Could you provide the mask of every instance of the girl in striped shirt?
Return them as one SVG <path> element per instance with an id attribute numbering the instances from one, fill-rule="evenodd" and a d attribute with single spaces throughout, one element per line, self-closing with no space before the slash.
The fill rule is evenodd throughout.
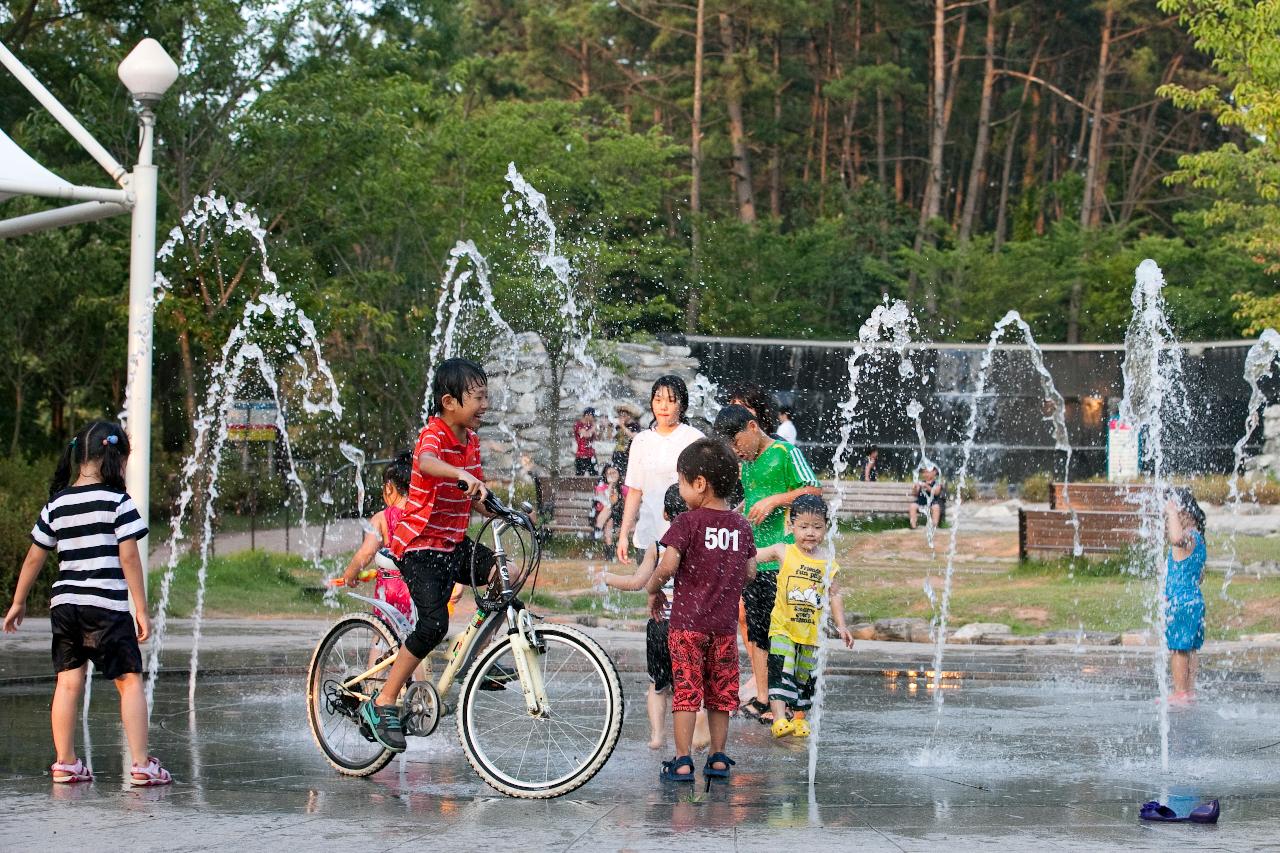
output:
<path id="1" fill-rule="evenodd" d="M 142 661 L 139 643 L 150 635 L 138 542 L 149 533 L 125 488 L 124 471 L 129 451 L 128 437 L 116 423 L 93 422 L 73 438 L 63 454 L 51 482 L 50 497 L 31 532 L 32 545 L 23 563 L 12 604 L 3 622 L 4 632 L 14 633 L 26 615 L 26 600 L 51 550 L 58 552 L 59 570 L 51 602 L 52 654 L 57 680 L 52 706 L 52 730 L 57 759 L 50 769 L 55 783 L 92 782 L 93 774 L 75 754 L 75 725 L 90 660 L 102 675 L 114 681 L 120 695 L 122 723 L 132 756 L 130 783 L 136 786 L 168 785 L 173 778 L 147 750 L 147 705 L 141 677 Z M 137 615 L 130 614 L 129 597 L 133 596 Z M 70 482 L 73 463 L 78 469 L 75 482 Z"/>

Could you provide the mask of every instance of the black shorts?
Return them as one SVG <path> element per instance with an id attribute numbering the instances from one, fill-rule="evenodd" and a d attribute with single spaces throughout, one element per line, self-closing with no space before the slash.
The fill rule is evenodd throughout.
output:
<path id="1" fill-rule="evenodd" d="M 921 507 L 925 507 L 931 505 L 945 506 L 946 502 L 946 497 L 945 493 L 935 497 L 930 501 L 928 495 L 922 493 L 916 496 L 916 504 Z"/>
<path id="2" fill-rule="evenodd" d="M 669 622 L 649 619 L 646 626 L 646 655 L 647 671 L 656 691 L 662 691 L 672 686 L 672 673 L 670 652 L 668 643 L 669 631 Z"/>
<path id="3" fill-rule="evenodd" d="M 598 472 L 596 460 L 590 457 L 575 457 L 575 472 L 577 476 L 597 476 Z"/>
<path id="4" fill-rule="evenodd" d="M 447 604 L 455 582 L 470 586 L 472 582 L 472 556 L 474 552 L 478 587 L 486 585 L 495 558 L 491 549 L 464 537 L 452 551 L 446 552 L 425 549 L 406 552 L 401 561 L 401 573 L 416 609 L 417 621 L 412 632 L 405 640 L 405 646 L 415 657 L 424 658 L 446 636 L 448 629 Z"/>
<path id="5" fill-rule="evenodd" d="M 745 610 L 748 642 L 759 648 L 769 650 L 769 626 L 777 591 L 777 571 L 758 571 L 754 580 L 745 587 L 742 594 Z"/>
<path id="6" fill-rule="evenodd" d="M 136 635 L 134 619 L 130 612 L 110 610 L 89 605 L 61 604 L 51 608 L 50 617 L 52 632 L 52 655 L 55 672 L 79 669 L 89 660 L 103 677 L 113 680 L 130 673 L 140 673 L 142 669 L 142 658 Z"/>

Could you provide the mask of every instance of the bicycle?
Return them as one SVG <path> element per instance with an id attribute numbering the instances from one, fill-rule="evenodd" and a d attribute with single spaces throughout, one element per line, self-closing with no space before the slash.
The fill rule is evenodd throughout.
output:
<path id="1" fill-rule="evenodd" d="M 540 536 L 528 513 L 510 508 L 489 493 L 483 504 L 490 513 L 475 538 L 492 533 L 494 561 L 487 594 L 480 591 L 473 554 L 470 581 L 478 612 L 449 648 L 447 665 L 437 681 L 411 680 L 400 697 L 406 735 L 424 737 L 433 734 L 441 718 L 456 710 L 441 702 L 458 678 L 464 678 L 456 711 L 458 736 L 470 764 L 487 784 L 510 797 L 542 799 L 561 796 L 585 784 L 604 766 L 617 744 L 626 707 L 615 663 L 596 642 L 576 628 L 540 622 L 516 596 L 527 579 L 536 575 L 541 556 Z M 314 739 L 331 765 L 345 775 L 368 776 L 384 768 L 396 754 L 378 744 L 356 713 L 360 704 L 378 691 L 411 624 L 386 602 L 351 594 L 375 607 L 375 614 L 351 614 L 340 619 L 319 642 L 307 672 L 308 719 Z M 514 566 L 503 539 L 519 542 L 520 559 Z M 505 636 L 485 646 L 503 624 Z"/>

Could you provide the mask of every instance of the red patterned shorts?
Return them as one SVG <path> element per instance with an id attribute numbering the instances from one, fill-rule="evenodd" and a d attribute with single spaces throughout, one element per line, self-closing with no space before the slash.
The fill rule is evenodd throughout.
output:
<path id="1" fill-rule="evenodd" d="M 704 706 L 709 710 L 731 712 L 737 708 L 739 671 L 736 634 L 712 635 L 699 632 L 672 628 L 669 633 L 669 641 L 673 686 L 673 711 L 695 712 Z"/>

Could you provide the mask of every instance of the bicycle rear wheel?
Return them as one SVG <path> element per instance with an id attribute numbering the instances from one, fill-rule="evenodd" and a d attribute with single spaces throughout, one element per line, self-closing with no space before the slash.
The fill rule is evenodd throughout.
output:
<path id="1" fill-rule="evenodd" d="M 530 716 L 518 681 L 505 674 L 517 670 L 511 638 L 506 638 L 483 652 L 473 665 L 462 691 L 458 716 L 459 735 L 469 762 L 487 783 L 500 792 L 516 798 L 551 798 L 561 796 L 583 785 L 603 767 L 616 746 L 624 717 L 624 698 L 616 666 L 600 646 L 584 634 L 568 626 L 548 625 L 535 629 L 546 650 L 533 655 L 532 663 L 542 670 L 548 706 L 546 715 Z"/>
<path id="2" fill-rule="evenodd" d="M 385 767 L 396 754 L 373 740 L 357 716 L 358 700 L 339 686 L 345 681 L 364 672 L 396 651 L 400 645 L 379 620 L 364 614 L 353 614 L 335 624 L 317 646 L 308 669 L 307 692 L 307 717 L 313 737 L 330 764 L 342 774 L 354 776 L 368 776 Z M 386 669 L 355 687 L 362 693 L 370 696 L 385 683 Z"/>

